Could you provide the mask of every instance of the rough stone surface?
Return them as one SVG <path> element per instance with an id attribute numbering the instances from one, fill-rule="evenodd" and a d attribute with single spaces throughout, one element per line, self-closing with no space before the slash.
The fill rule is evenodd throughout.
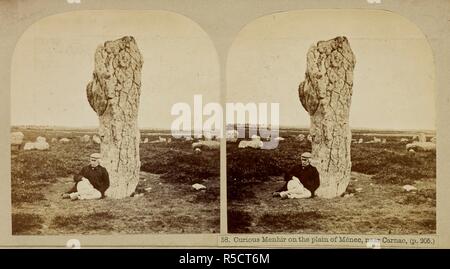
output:
<path id="1" fill-rule="evenodd" d="M 318 160 L 317 168 L 320 174 L 320 186 L 316 193 L 320 197 L 332 198 L 341 195 L 345 190 L 350 180 L 351 162 L 350 156 L 351 132 L 349 125 L 349 116 L 353 83 L 353 71 L 356 61 L 346 37 L 337 37 L 327 41 L 321 41 L 311 47 L 307 54 L 307 68 L 304 81 L 299 85 L 299 94 L 300 102 L 311 117 L 311 125 L 310 132 L 312 139 L 312 157 Z"/>
<path id="2" fill-rule="evenodd" d="M 110 188 L 105 192 L 106 196 L 114 198 L 122 198 L 130 196 L 135 190 L 139 179 L 140 162 L 139 153 L 140 134 L 137 123 L 141 83 L 141 72 L 143 61 L 135 40 L 132 36 L 127 36 L 113 41 L 108 41 L 98 47 L 95 53 L 95 65 L 92 79 L 87 86 L 86 90 L 89 103 L 98 116 L 100 121 L 99 132 L 101 142 L 100 146 L 102 157 L 102 163 L 108 171 L 110 178 Z"/>

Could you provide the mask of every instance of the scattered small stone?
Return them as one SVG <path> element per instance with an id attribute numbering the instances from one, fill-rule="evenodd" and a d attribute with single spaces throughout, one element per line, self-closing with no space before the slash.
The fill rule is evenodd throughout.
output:
<path id="1" fill-rule="evenodd" d="M 21 132 L 12 132 L 11 135 L 11 144 L 14 145 L 21 145 L 23 142 L 24 134 Z"/>
<path id="2" fill-rule="evenodd" d="M 362 188 L 356 188 L 355 190 L 356 192 L 360 192 L 364 189 Z"/>
<path id="3" fill-rule="evenodd" d="M 49 145 L 46 141 L 46 138 L 44 137 L 39 136 L 38 138 L 37 136 L 36 142 L 29 142 L 25 143 L 24 148 L 24 150 L 34 150 L 32 149 L 41 150 L 49 150 Z"/>
<path id="4" fill-rule="evenodd" d="M 248 141 L 243 140 L 239 142 L 238 148 L 246 148 L 248 147 L 258 149 L 262 148 L 264 144 L 263 143 L 263 142 L 257 139 L 252 139 L 254 140 Z"/>
<path id="5" fill-rule="evenodd" d="M 36 142 L 41 143 L 46 142 L 46 138 L 41 136 L 39 136 L 36 138 Z"/>
<path id="6" fill-rule="evenodd" d="M 35 144 L 32 142 L 29 142 L 25 143 L 25 144 L 23 149 L 26 150 L 30 150 L 35 149 Z"/>
<path id="7" fill-rule="evenodd" d="M 146 190 L 144 191 L 148 192 L 152 190 L 152 189 L 153 188 L 149 187 L 144 189 Z"/>
<path id="8" fill-rule="evenodd" d="M 192 185 L 193 188 L 198 191 L 199 190 L 207 189 L 205 188 L 207 187 L 201 184 L 196 183 Z"/>
<path id="9" fill-rule="evenodd" d="M 47 150 L 49 149 L 49 145 L 48 143 L 44 141 L 45 142 L 40 141 L 42 142 L 35 142 L 34 148 L 38 150 Z"/>
<path id="10" fill-rule="evenodd" d="M 94 135 L 92 138 L 92 139 L 95 143 L 100 144 L 101 142 L 101 140 L 99 136 L 98 135 Z"/>
<path id="11" fill-rule="evenodd" d="M 192 148 L 194 149 L 198 148 L 215 149 L 220 149 L 220 142 L 218 141 L 206 140 L 208 141 L 203 141 L 195 142 L 192 144 Z"/>
<path id="12" fill-rule="evenodd" d="M 436 144 L 432 142 L 414 142 L 406 145 L 406 150 L 408 150 L 412 149 L 415 151 L 436 151 Z"/>
<path id="13" fill-rule="evenodd" d="M 305 140 L 305 135 L 303 134 L 299 134 L 296 138 L 297 140 L 301 142 Z"/>
<path id="14" fill-rule="evenodd" d="M 226 140 L 229 142 L 236 142 L 238 138 L 239 133 L 238 132 L 237 130 L 227 130 L 226 135 Z"/>
<path id="15" fill-rule="evenodd" d="M 409 192 L 410 191 L 417 190 L 417 188 L 411 185 L 405 185 L 402 187 L 405 191 Z"/>

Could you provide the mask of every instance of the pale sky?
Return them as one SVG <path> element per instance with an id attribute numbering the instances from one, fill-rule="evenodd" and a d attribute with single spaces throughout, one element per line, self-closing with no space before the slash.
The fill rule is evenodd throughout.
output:
<path id="1" fill-rule="evenodd" d="M 297 91 L 299 83 L 303 81 L 306 68 L 306 55 L 309 48 L 318 41 L 331 39 L 337 36 L 346 36 L 356 57 L 352 103 L 350 113 L 350 127 L 390 129 L 435 129 L 435 87 L 434 83 L 435 71 L 431 49 L 424 36 L 416 26 L 402 17 L 389 12 L 356 10 L 352 11 L 326 10 L 314 10 L 310 11 L 293 11 L 261 17 L 251 22 L 243 28 L 234 41 L 228 55 L 227 74 L 227 102 L 280 102 L 280 124 L 290 126 L 309 126 L 309 116 L 300 104 Z"/>
<path id="2" fill-rule="evenodd" d="M 170 125 L 175 118 L 170 113 L 172 105 L 178 102 L 193 103 L 193 94 L 202 94 L 204 102 L 220 102 L 219 67 L 217 53 L 209 37 L 196 23 L 180 15 L 164 11 L 80 11 L 55 15 L 40 20 L 27 29 L 16 46 L 12 64 L 11 121 L 14 125 L 98 126 L 98 117 L 88 104 L 85 90 L 94 69 L 94 54 L 97 46 L 108 40 L 113 40 L 126 35 L 133 35 L 144 58 L 139 117 L 139 127 L 170 129 Z"/>
<path id="3" fill-rule="evenodd" d="M 280 102 L 280 125 L 309 127 L 309 116 L 299 102 L 297 90 L 299 83 L 304 80 L 306 65 L 306 54 L 310 46 L 320 40 L 327 40 L 340 35 L 346 36 L 356 57 L 352 103 L 350 114 L 350 126 L 355 127 L 389 129 L 435 129 L 434 65 L 431 50 L 424 36 L 414 24 L 395 14 L 382 11 L 309 10 L 305 11 L 293 11 L 261 17 L 247 24 L 237 35 L 228 53 L 227 70 L 227 102 Z M 98 126 L 98 118 L 87 102 L 85 88 L 92 76 L 95 50 L 100 43 L 127 35 L 133 35 L 144 58 L 139 117 L 139 127 L 169 129 L 172 122 L 176 117 L 170 114 L 171 106 L 178 102 L 193 103 L 193 94 L 203 94 L 203 103 L 220 101 L 219 66 L 217 54 L 210 38 L 197 24 L 183 16 L 164 11 L 79 11 L 55 15 L 40 20 L 27 29 L 18 42 L 13 58 L 11 92 L 11 121 L 13 125 Z"/>

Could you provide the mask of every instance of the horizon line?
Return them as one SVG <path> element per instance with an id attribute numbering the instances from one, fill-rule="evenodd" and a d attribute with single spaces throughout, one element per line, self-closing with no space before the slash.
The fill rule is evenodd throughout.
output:
<path id="1" fill-rule="evenodd" d="M 25 125 L 21 124 L 19 125 L 10 125 L 10 128 L 40 128 L 63 129 L 98 129 L 100 126 L 92 126 L 88 125 L 84 126 L 74 126 L 52 125 Z M 412 129 L 406 128 L 400 129 L 391 128 L 369 127 L 350 127 L 351 130 L 377 131 L 391 131 L 414 132 L 436 132 L 436 129 Z M 297 130 L 306 129 L 310 129 L 310 127 L 302 125 L 298 126 L 289 126 L 279 126 L 279 130 L 288 129 L 299 129 Z M 153 127 L 149 127 L 139 127 L 139 130 L 149 130 L 168 131 L 172 130 L 165 128 Z M 195 129 L 190 130 L 195 132 Z M 252 125 L 252 127 L 254 126 L 256 125 Z"/>

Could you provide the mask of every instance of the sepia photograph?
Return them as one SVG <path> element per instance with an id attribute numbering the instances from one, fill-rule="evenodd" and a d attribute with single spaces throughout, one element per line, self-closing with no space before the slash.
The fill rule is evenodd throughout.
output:
<path id="1" fill-rule="evenodd" d="M 257 18 L 242 28 L 232 43 L 227 59 L 227 102 L 247 104 L 247 118 L 238 122 L 227 123 L 227 170 L 228 233 L 356 234 L 436 234 L 436 149 L 435 68 L 431 48 L 425 36 L 417 26 L 403 17 L 390 12 L 378 10 L 298 10 L 271 14 Z M 275 113 L 280 116 L 262 120 L 261 110 L 256 110 L 256 104 L 277 104 Z M 267 141 L 276 142 L 276 146 L 266 147 Z M 265 132 L 269 125 L 272 133 L 261 132 L 261 124 Z"/>
<path id="2" fill-rule="evenodd" d="M 209 133 L 191 134 L 172 136 L 173 104 L 191 105 L 195 94 L 201 95 L 204 101 L 217 102 L 220 96 L 219 79 L 219 66 L 216 52 L 211 40 L 198 24 L 184 16 L 168 11 L 100 11 L 76 11 L 49 16 L 35 22 L 22 35 L 15 48 L 12 65 L 11 98 L 11 181 L 12 235 L 115 234 L 143 234 L 218 233 L 220 221 L 219 195 L 220 175 L 219 142 Z"/>
<path id="3" fill-rule="evenodd" d="M 450 111 L 449 43 L 450 32 L 447 0 L 426 1 L 330 0 L 315 1 L 305 0 L 207 0 L 90 1 L 84 0 L 0 0 L 0 34 L 2 40 L 0 76 L 2 80 L 0 147 L 4 148 L 0 171 L 0 248 L 174 248 L 182 251 L 174 263 L 215 265 L 226 261 L 186 251 L 190 248 L 268 248 L 448 248 L 450 214 L 448 196 L 450 133 L 447 115 Z M 227 257 L 251 259 L 238 251 Z"/>

